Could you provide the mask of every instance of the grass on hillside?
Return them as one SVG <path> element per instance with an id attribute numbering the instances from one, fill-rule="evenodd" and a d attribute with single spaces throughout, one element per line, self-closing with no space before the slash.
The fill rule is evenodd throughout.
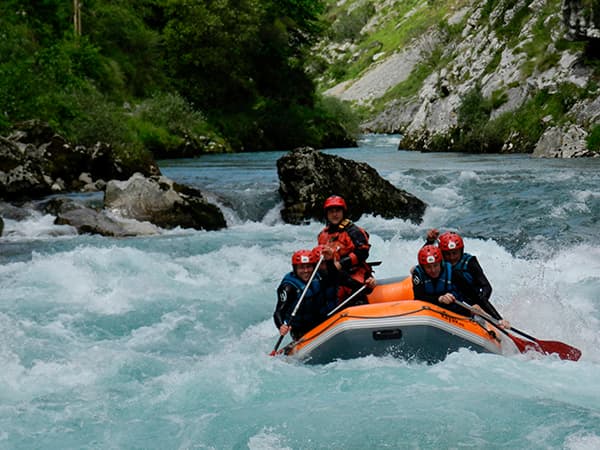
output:
<path id="1" fill-rule="evenodd" d="M 411 0 L 400 2 L 393 2 L 376 13 L 379 19 L 379 23 L 373 33 L 363 35 L 359 33 L 367 22 L 364 16 L 364 10 L 376 11 L 372 1 L 355 2 L 352 9 L 347 12 L 348 4 L 331 1 L 327 2 L 326 20 L 331 21 L 334 30 L 338 21 L 350 22 L 354 21 L 361 26 L 346 25 L 345 30 L 355 30 L 355 35 L 329 33 L 329 39 L 340 44 L 345 41 L 350 41 L 357 45 L 358 49 L 355 55 L 346 55 L 330 66 L 325 68 L 324 79 L 336 83 L 356 78 L 373 63 L 373 58 L 375 54 L 383 52 L 389 55 L 404 48 L 414 39 L 426 33 L 428 29 L 445 22 L 445 18 L 469 3 L 465 0 L 435 1 L 431 0 Z"/>

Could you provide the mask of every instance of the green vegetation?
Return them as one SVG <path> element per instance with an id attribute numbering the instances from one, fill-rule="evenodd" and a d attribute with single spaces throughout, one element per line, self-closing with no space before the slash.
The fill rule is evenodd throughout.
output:
<path id="1" fill-rule="evenodd" d="M 496 51 L 496 52 L 493 56 L 493 57 L 486 67 L 484 73 L 487 74 L 493 73 L 498 67 L 501 61 L 502 56 L 502 52 L 500 51 Z"/>
<path id="2" fill-rule="evenodd" d="M 202 114 L 192 109 L 189 104 L 179 95 L 175 93 L 158 93 L 142 102 L 129 116 L 130 126 L 137 133 L 137 138 L 145 148 L 149 150 L 158 158 L 166 158 L 174 154 L 181 154 L 185 156 L 195 156 L 188 153 L 187 148 L 202 148 L 207 152 L 222 152 L 231 150 L 227 142 L 214 132 Z"/>
<path id="3" fill-rule="evenodd" d="M 425 79 L 438 68 L 441 67 L 442 61 L 441 59 L 442 49 L 437 47 L 428 58 L 416 66 L 412 71 L 409 77 L 389 90 L 380 98 L 373 102 L 372 112 L 376 113 L 382 110 L 389 101 L 396 98 L 408 98 L 416 95 L 422 86 Z"/>
<path id="4" fill-rule="evenodd" d="M 522 152 L 531 152 L 549 123 L 560 124 L 564 119 L 565 115 L 575 102 L 586 95 L 586 91 L 571 84 L 563 84 L 553 93 L 544 90 L 540 91 L 531 99 L 515 111 L 503 114 L 490 120 L 490 112 L 506 99 L 506 93 L 500 92 L 494 93 L 491 99 L 487 99 L 483 96 L 479 87 L 474 89 L 465 95 L 458 110 L 458 127 L 448 136 L 441 136 L 433 137 L 431 151 L 454 151 L 480 153 L 496 153 L 501 152 L 505 143 L 516 143 Z"/>
<path id="5" fill-rule="evenodd" d="M 587 141 L 587 148 L 592 151 L 599 152 L 600 152 L 600 125 L 594 125 L 591 130 L 588 136 Z"/>
<path id="6" fill-rule="evenodd" d="M 338 32 L 328 34 L 329 42 L 327 57 L 334 59 L 330 64 L 321 59 L 318 63 L 322 90 L 343 81 L 356 79 L 373 67 L 375 55 L 386 57 L 401 50 L 418 38 L 424 37 L 420 43 L 423 54 L 408 78 L 389 89 L 383 96 L 352 107 L 365 122 L 385 111 L 387 118 L 392 110 L 417 101 L 425 80 L 438 71 L 441 75 L 433 97 L 439 99 L 461 92 L 455 87 L 475 84 L 478 79 L 488 83 L 492 74 L 499 69 L 505 50 L 512 50 L 513 57 L 506 60 L 510 64 L 519 64 L 520 74 L 517 80 L 515 71 L 506 71 L 507 78 L 504 83 L 495 76 L 490 81 L 498 86 L 495 91 L 484 96 L 479 85 L 462 97 L 460 107 L 456 109 L 457 125 L 447 132 L 432 134 L 425 129 L 405 135 L 404 142 L 407 148 L 424 149 L 428 151 L 495 152 L 513 151 L 530 152 L 548 127 L 573 121 L 567 116 L 574 103 L 590 96 L 597 96 L 600 67 L 597 44 L 592 40 L 575 41 L 559 35 L 563 27 L 560 0 L 549 0 L 533 8 L 533 2 L 516 0 L 469 2 L 458 0 L 411 0 L 403 2 L 380 2 L 366 1 L 341 2 L 328 0 L 326 16 Z M 527 91 L 516 92 L 529 76 L 537 76 L 558 66 L 565 52 L 582 55 L 584 64 L 595 69 L 592 79 L 584 89 L 566 82 L 558 86 L 548 83 L 548 88 L 536 91 L 533 82 Z M 494 53 L 489 55 L 490 59 L 476 60 L 468 50 L 466 59 L 459 54 L 466 30 L 489 34 Z M 583 15 L 600 24 L 600 0 L 582 1 Z M 588 143 L 589 148 L 600 148 L 600 129 L 594 129 Z M 500 109 L 509 102 L 526 102 L 518 107 L 510 105 L 509 112 L 498 114 Z M 485 49 L 473 49 L 486 58 Z M 434 33 L 435 39 L 427 40 L 427 35 Z M 550 71 L 547 78 L 554 77 Z M 471 64 L 474 68 L 462 67 Z"/>
<path id="7" fill-rule="evenodd" d="M 341 130 L 353 130 L 347 111 L 332 107 L 318 97 L 313 80 L 304 71 L 311 46 L 323 31 L 320 19 L 324 5 L 318 0 L 283 2 L 276 0 L 223 0 L 207 2 L 191 2 L 184 0 L 88 0 L 82 3 L 82 35 L 73 31 L 73 3 L 65 0 L 46 0 L 42 2 L 24 2 L 20 0 L 4 0 L 0 4 L 0 133 L 5 132 L 16 122 L 35 118 L 48 122 L 69 140 L 84 144 L 105 140 L 127 155 L 142 154 L 148 150 L 161 157 L 196 154 L 207 151 L 283 149 L 301 145 L 321 146 L 337 141 Z"/>
<path id="8" fill-rule="evenodd" d="M 327 86 L 357 77 L 372 64 L 374 55 L 381 52 L 390 54 L 404 47 L 413 39 L 424 34 L 441 23 L 445 23 L 443 19 L 453 11 L 468 3 L 464 0 L 441 1 L 432 1 L 412 0 L 393 3 L 382 8 L 378 15 L 386 18 L 380 22 L 368 33 L 363 34 L 359 33 L 372 17 L 375 10 L 373 6 L 374 1 L 365 1 L 353 3 L 353 8 L 348 11 L 348 4 L 330 0 L 327 4 L 325 16 L 325 20 L 331 24 L 331 31 L 326 35 L 330 41 L 339 44 L 348 41 L 353 42 L 357 47 L 356 54 L 338 59 L 329 66 L 324 67 L 318 64 L 326 81 Z M 460 26 L 450 27 L 444 24 L 443 28 L 446 33 L 454 35 L 460 33 Z"/>
<path id="9" fill-rule="evenodd" d="M 532 13 L 527 2 L 522 3 L 517 0 L 506 0 L 503 4 L 505 11 L 512 10 L 512 14 L 510 15 L 510 19 L 506 22 L 507 15 L 503 14 L 498 16 L 495 23 L 495 29 L 498 36 L 503 39 L 506 40 L 509 47 L 513 47 L 520 42 L 520 32 L 527 21 L 527 20 L 531 18 Z"/>
<path id="10" fill-rule="evenodd" d="M 328 20 L 332 22 L 332 25 L 327 33 L 329 39 L 337 42 L 341 42 L 345 40 L 355 40 L 359 39 L 361 29 L 366 25 L 368 21 L 375 12 L 375 8 L 371 0 L 361 4 L 349 11 L 343 11 L 336 16 L 330 14 Z"/>

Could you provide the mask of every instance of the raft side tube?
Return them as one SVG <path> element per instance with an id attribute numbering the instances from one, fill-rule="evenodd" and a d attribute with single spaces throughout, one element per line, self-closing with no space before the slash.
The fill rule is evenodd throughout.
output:
<path id="1" fill-rule="evenodd" d="M 372 293 L 367 295 L 368 302 L 371 304 L 403 300 L 414 300 L 414 296 L 412 279 L 410 276 L 405 278 L 397 277 L 377 280 L 377 284 Z"/>
<path id="2" fill-rule="evenodd" d="M 368 355 L 381 356 L 388 355 L 405 359 L 432 362 L 443 360 L 448 354 L 465 347 L 478 352 L 503 354 L 502 342 L 497 338 L 497 333 L 490 333 L 492 327 L 484 326 L 468 317 L 456 314 L 441 307 L 425 302 L 414 300 L 404 300 L 393 302 L 382 302 L 378 304 L 353 306 L 337 313 L 304 335 L 299 341 L 290 343 L 284 350 L 285 354 L 311 364 L 323 364 L 339 359 L 349 359 Z"/>

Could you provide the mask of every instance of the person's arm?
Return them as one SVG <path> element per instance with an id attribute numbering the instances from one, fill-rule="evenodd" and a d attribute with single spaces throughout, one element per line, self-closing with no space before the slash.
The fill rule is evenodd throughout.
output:
<path id="1" fill-rule="evenodd" d="M 366 261 L 369 255 L 370 246 L 366 232 L 362 230 L 353 223 L 347 230 L 348 235 L 353 242 L 354 248 L 350 253 L 339 260 L 342 270 L 348 271 L 355 266 Z"/>
<path id="2" fill-rule="evenodd" d="M 286 283 L 280 285 L 277 291 L 277 297 L 278 299 L 275 311 L 273 315 L 274 321 L 277 328 L 280 329 L 282 325 L 289 324 L 290 316 L 297 298 L 297 293 L 296 288 Z"/>
<path id="3" fill-rule="evenodd" d="M 492 292 L 492 287 L 484 273 L 476 257 L 474 255 L 468 262 L 467 269 L 473 278 L 473 289 L 474 287 L 476 298 L 472 300 L 477 304 L 487 313 L 497 320 L 502 320 L 502 317 L 489 300 Z"/>
<path id="4" fill-rule="evenodd" d="M 473 278 L 473 284 L 476 288 L 478 297 L 479 300 L 488 301 L 492 293 L 492 287 L 489 281 L 485 275 L 476 257 L 472 256 L 467 265 L 467 270 Z"/>
<path id="5" fill-rule="evenodd" d="M 433 229 L 429 229 L 426 235 L 426 241 L 425 245 L 432 245 L 436 243 L 439 236 L 439 230 L 435 228 L 431 228 Z"/>

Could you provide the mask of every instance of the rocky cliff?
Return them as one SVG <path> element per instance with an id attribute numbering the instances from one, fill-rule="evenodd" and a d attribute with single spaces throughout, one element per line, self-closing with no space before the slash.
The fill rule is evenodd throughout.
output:
<path id="1" fill-rule="evenodd" d="M 411 1 L 387 0 L 343 0 L 329 6 L 328 17 L 334 31 L 318 46 L 320 82 L 326 94 L 347 100 L 363 112 L 363 131 L 402 133 L 401 148 L 425 151 L 505 152 L 522 152 L 555 157 L 600 156 L 600 93 L 598 86 L 600 71 L 600 1 L 587 0 L 508 0 L 490 1 L 433 0 Z"/>

